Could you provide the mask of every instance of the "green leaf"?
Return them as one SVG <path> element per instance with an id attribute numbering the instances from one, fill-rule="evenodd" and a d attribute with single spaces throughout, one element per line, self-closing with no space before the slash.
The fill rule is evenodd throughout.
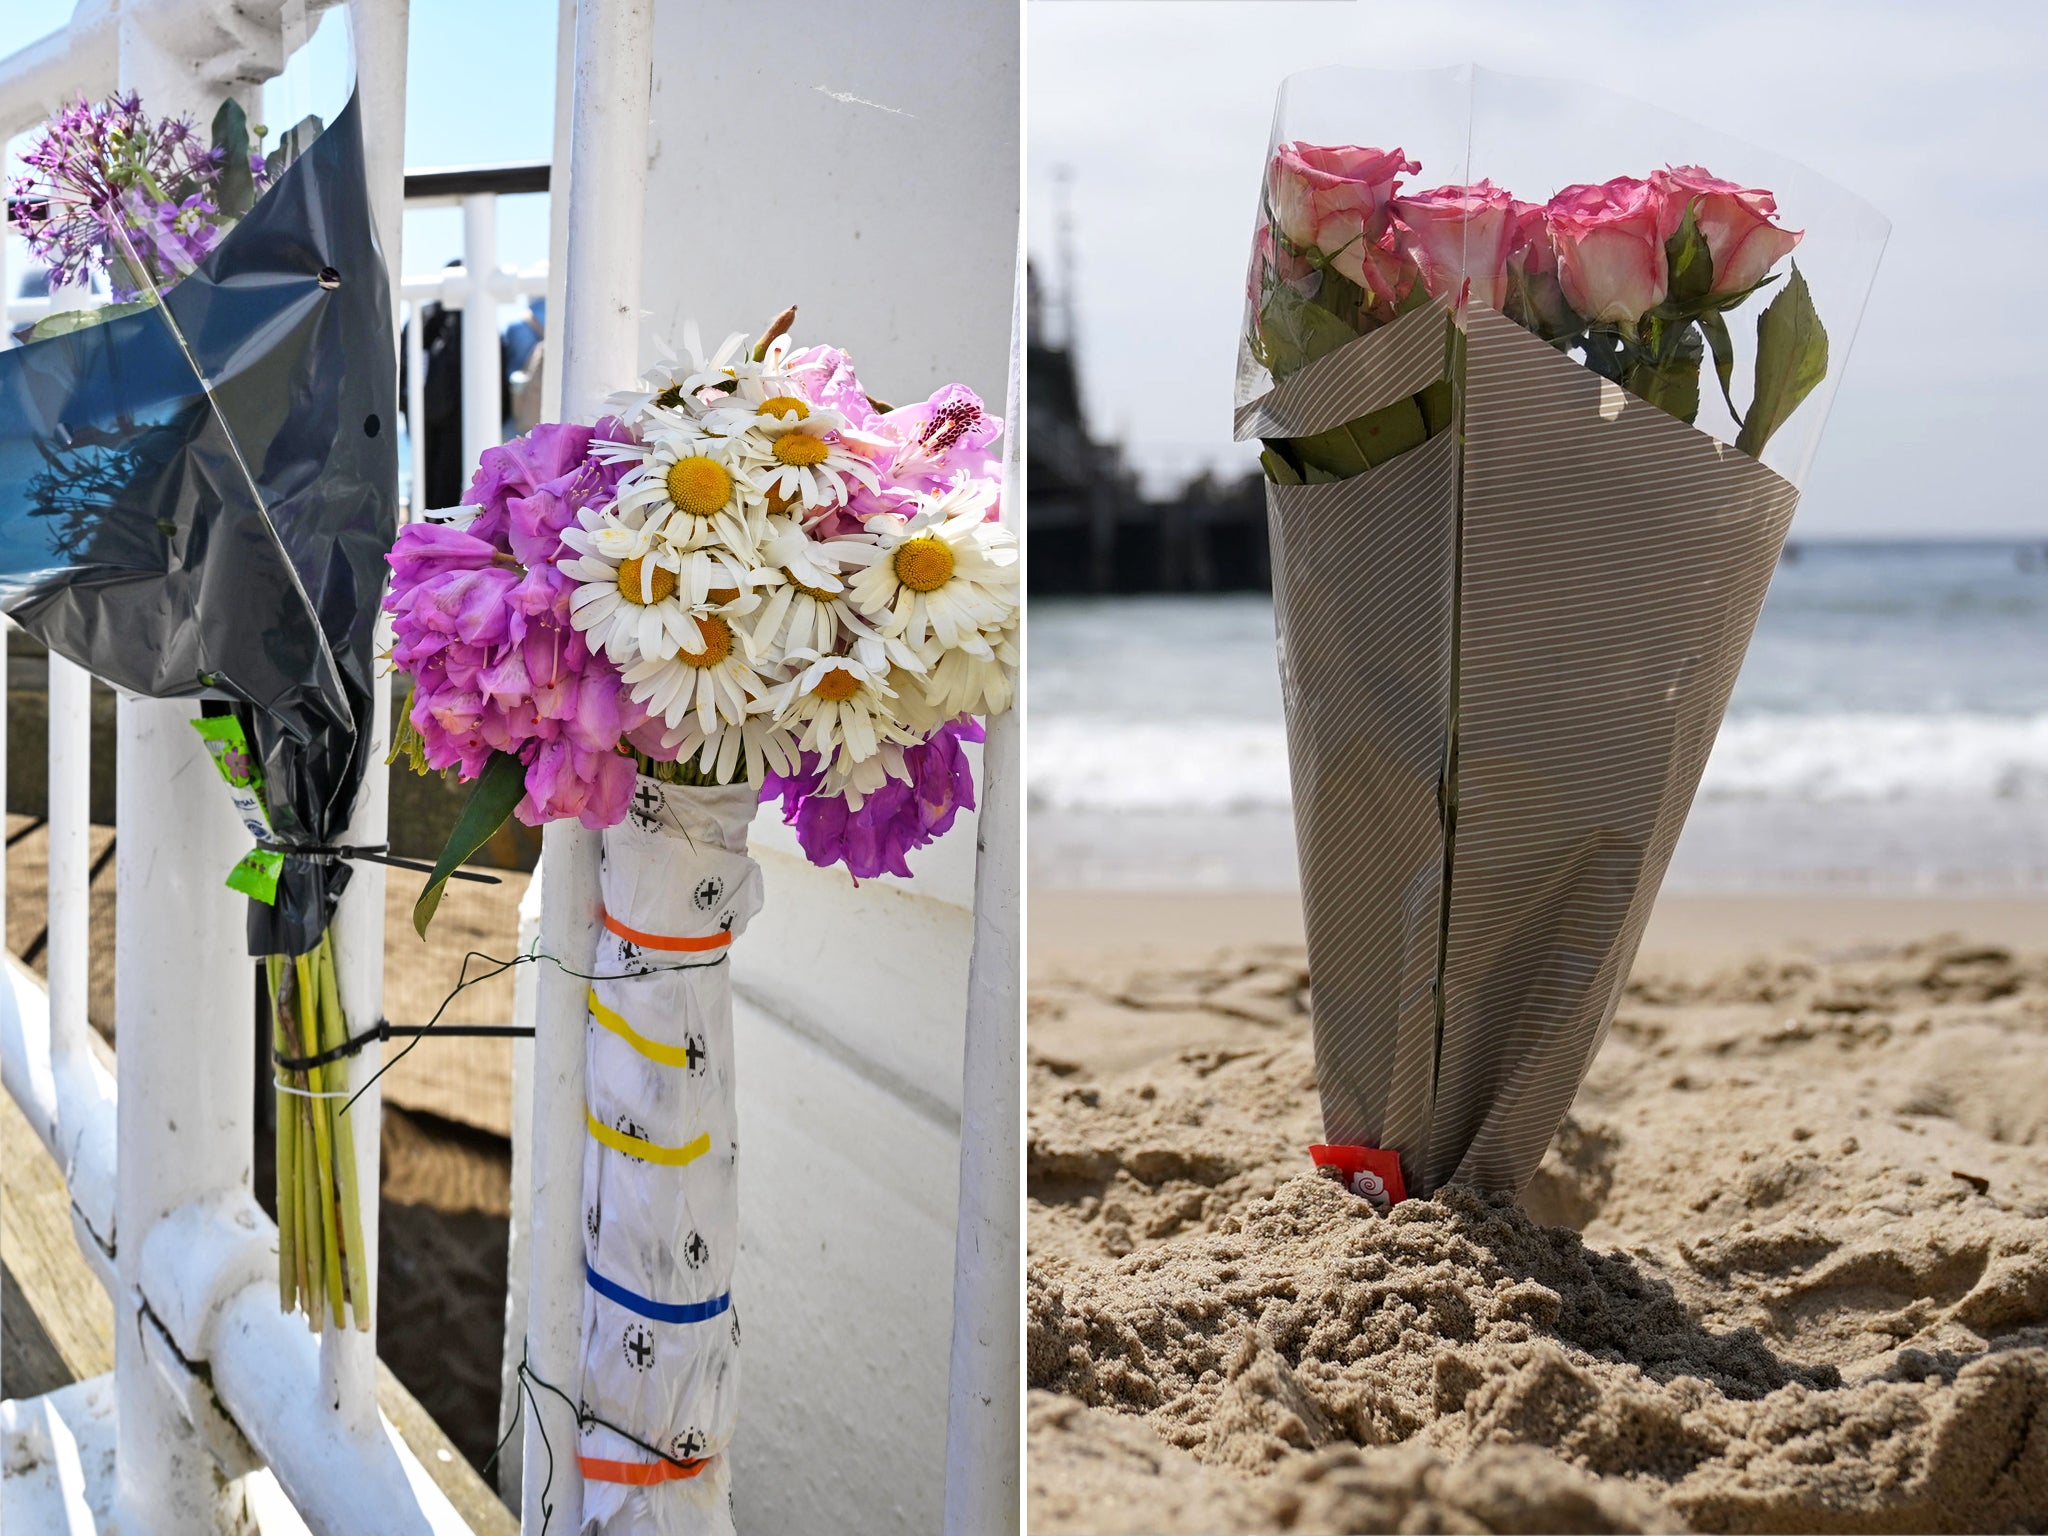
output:
<path id="1" fill-rule="evenodd" d="M 1789 279 L 1779 294 L 1758 317 L 1758 340 L 1752 401 L 1735 446 L 1754 457 L 1759 456 L 1770 438 L 1827 374 L 1828 339 L 1811 299 L 1807 283 L 1794 262 Z"/>
<path id="2" fill-rule="evenodd" d="M 1274 482 L 1285 485 L 1299 485 L 1303 483 L 1301 475 L 1281 452 L 1274 447 L 1268 446 L 1261 451 L 1260 460 L 1269 478 Z"/>
<path id="3" fill-rule="evenodd" d="M 1268 290 L 1261 310 L 1258 339 L 1263 363 L 1277 382 L 1356 339 L 1360 332 L 1320 304 L 1283 285 Z"/>
<path id="4" fill-rule="evenodd" d="M 154 307 L 155 299 L 146 298 L 128 302 L 104 305 L 96 308 L 60 312 L 46 316 L 31 328 L 28 339 L 34 341 L 78 331 Z"/>
<path id="5" fill-rule="evenodd" d="M 1415 398 L 1423 416 L 1427 434 L 1432 437 L 1447 429 L 1454 421 L 1456 401 L 1455 388 L 1449 378 L 1438 380 L 1423 389 Z"/>
<path id="6" fill-rule="evenodd" d="M 1669 279 L 1667 302 L 1676 307 L 1687 308 L 1706 299 L 1713 286 L 1713 267 L 1710 248 L 1695 221 L 1695 202 L 1688 202 L 1680 224 L 1666 243 L 1666 250 Z"/>
<path id="7" fill-rule="evenodd" d="M 317 138 L 323 127 L 322 120 L 316 114 L 310 114 L 280 136 L 278 149 L 266 157 L 266 176 L 272 183 Z"/>
<path id="8" fill-rule="evenodd" d="M 1335 429 L 1320 434 L 1287 440 L 1291 451 L 1307 469 L 1320 470 L 1341 479 L 1364 473 L 1425 442 L 1429 434 L 1421 409 L 1414 396 L 1399 401 Z"/>
<path id="9" fill-rule="evenodd" d="M 516 756 L 498 751 L 489 759 L 433 868 L 427 884 L 415 904 L 413 914 L 414 927 L 423 939 L 437 908 L 447 881 L 507 819 L 525 792 L 525 767 Z"/>
<path id="10" fill-rule="evenodd" d="M 220 174 L 214 191 L 219 214 L 237 219 L 247 213 L 255 199 L 255 186 L 249 163 L 250 147 L 248 124 L 242 106 L 231 97 L 223 101 L 212 122 L 213 147 L 222 155 Z"/>
<path id="11" fill-rule="evenodd" d="M 1696 356 L 1689 359 L 1681 357 L 1659 366 L 1641 365 L 1631 370 L 1624 382 L 1624 387 L 1678 419 L 1691 425 L 1698 413 L 1700 359 Z"/>
<path id="12" fill-rule="evenodd" d="M 1721 313 L 1710 309 L 1700 316 L 1700 325 L 1711 348 L 1717 377 L 1731 416 L 1740 422 L 1743 416 L 1733 402 L 1731 390 L 1734 364 L 1734 354 L 1731 337 Z"/>

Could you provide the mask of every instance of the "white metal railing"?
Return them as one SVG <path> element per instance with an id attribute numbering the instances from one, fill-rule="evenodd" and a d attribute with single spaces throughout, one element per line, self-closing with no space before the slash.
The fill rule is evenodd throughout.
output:
<path id="1" fill-rule="evenodd" d="M 126 1523 L 169 1534 L 247 1528 L 244 1494 L 232 1480 L 266 1467 L 312 1531 L 458 1532 L 468 1528 L 376 1407 L 374 1334 L 330 1329 L 317 1338 L 277 1307 L 274 1227 L 249 1195 L 254 1094 L 252 968 L 243 950 L 242 900 L 220 883 L 247 841 L 188 722 L 193 706 L 122 697 L 118 702 L 116 1012 L 122 1035 L 113 1073 L 95 1051 L 86 1014 L 90 945 L 90 676 L 56 656 L 49 660 L 48 985 L 10 956 L 0 962 L 0 1078 L 65 1174 L 79 1246 L 115 1304 L 116 1452 L 110 1501 Z M 62 97 L 134 87 L 158 110 L 204 112 L 276 72 L 305 16 L 336 0 L 122 0 L 81 0 L 71 28 L 0 62 L 0 135 L 28 128 Z M 373 200 L 397 260 L 407 0 L 351 0 Z M 473 327 L 490 346 L 488 418 L 465 421 L 467 459 L 498 434 L 495 303 L 543 287 L 545 275 L 500 273 L 488 239 L 469 247 L 463 267 L 394 287 L 394 300 L 437 300 L 490 316 Z M 383 871 L 368 867 L 351 884 L 334 926 L 344 1005 L 355 1019 L 382 1013 Z M 376 1190 L 379 1098 L 373 1089 L 355 1105 L 363 1188 Z M 9 330 L 82 296 L 21 301 L 0 240 L 0 286 Z M 346 839 L 382 841 L 385 790 L 371 774 Z M 362 1086 L 379 1065 L 374 1046 L 350 1063 L 348 1087 Z M 375 1197 L 363 1214 L 375 1285 Z M 372 719 L 373 757 L 382 757 L 388 709 Z M 76 1491 L 103 1470 L 71 1467 Z M 488 237 L 488 211 L 469 224 Z"/>

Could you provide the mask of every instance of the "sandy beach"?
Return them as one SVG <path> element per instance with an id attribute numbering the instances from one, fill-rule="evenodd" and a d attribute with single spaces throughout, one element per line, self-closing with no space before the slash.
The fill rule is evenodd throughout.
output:
<path id="1" fill-rule="evenodd" d="M 1299 908 L 1294 897 L 1033 893 L 1031 909 L 1028 1355 L 1030 1528 L 1038 1532 L 1405 1531 L 2048 1531 L 2048 898 L 1669 897 L 1660 905 L 1609 1038 L 1521 1208 L 1460 1196 L 1406 1203 L 1388 1218 L 1309 1174 L 1305 1146 L 1319 1138 Z"/>

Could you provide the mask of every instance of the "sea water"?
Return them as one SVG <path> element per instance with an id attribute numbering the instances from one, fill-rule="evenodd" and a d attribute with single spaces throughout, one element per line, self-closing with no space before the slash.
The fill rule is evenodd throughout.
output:
<path id="1" fill-rule="evenodd" d="M 1680 890 L 2048 891 L 2048 546 L 1987 543 L 1816 543 L 1794 546 L 1782 560 L 1666 884 Z M 1030 877 L 1041 887 L 1290 889 L 1295 882 L 1284 723 L 1275 667 L 1271 603 L 1261 595 L 1033 600 L 1029 620 Z"/>

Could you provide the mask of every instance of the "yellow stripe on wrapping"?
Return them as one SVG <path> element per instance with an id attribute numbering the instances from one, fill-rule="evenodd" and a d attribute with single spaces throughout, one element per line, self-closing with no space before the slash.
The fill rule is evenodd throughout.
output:
<path id="1" fill-rule="evenodd" d="M 660 1064 L 687 1069 L 691 1065 L 686 1048 L 663 1044 L 641 1035 L 620 1015 L 603 1004 L 592 988 L 588 998 L 589 1011 L 596 1021 L 622 1039 L 640 1054 Z"/>
<path id="2" fill-rule="evenodd" d="M 680 1147 L 666 1147 L 623 1133 L 601 1123 L 586 1109 L 586 1123 L 589 1133 L 602 1144 L 622 1153 L 651 1163 L 679 1167 L 689 1164 L 709 1151 L 711 1144 L 709 1133 L 705 1133 Z"/>

